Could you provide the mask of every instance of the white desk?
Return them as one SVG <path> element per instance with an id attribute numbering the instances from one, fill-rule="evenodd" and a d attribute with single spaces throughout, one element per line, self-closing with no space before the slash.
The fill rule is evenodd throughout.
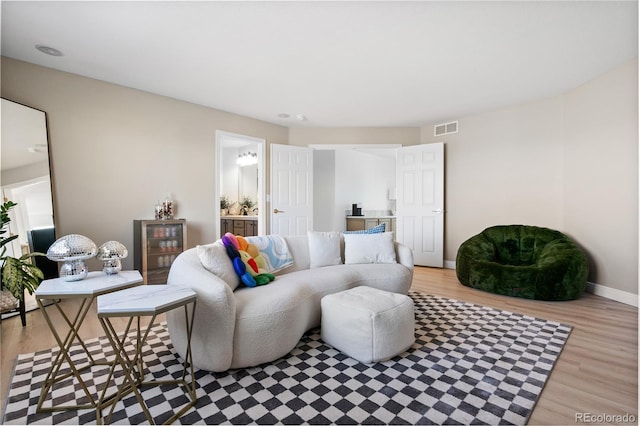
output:
<path id="1" fill-rule="evenodd" d="M 120 365 L 124 374 L 124 379 L 116 396 L 110 412 L 106 418 L 109 421 L 118 400 L 130 392 L 134 393 L 150 424 L 155 424 L 138 388 L 142 386 L 150 386 L 170 384 L 180 384 L 187 390 L 190 400 L 164 424 L 170 424 L 189 410 L 197 402 L 194 369 L 191 350 L 191 337 L 196 304 L 196 292 L 186 287 L 171 285 L 147 285 L 127 289 L 99 296 L 97 300 L 97 311 L 98 317 L 115 353 L 117 363 L 112 367 L 111 378 L 115 369 L 116 365 Z M 187 332 L 187 349 L 181 378 L 174 380 L 156 380 L 144 381 L 144 365 L 142 357 L 142 349 L 150 330 L 158 315 L 180 307 L 184 307 L 184 314 Z M 137 318 L 137 326 L 133 358 L 127 352 L 127 339 L 134 317 Z M 111 317 L 128 317 L 129 321 L 124 331 L 119 334 L 110 322 Z M 150 316 L 151 318 L 145 331 L 141 329 L 140 316 Z M 103 404 L 100 404 L 96 416 L 99 423 L 101 421 Z M 186 377 L 188 367 L 190 367 L 191 382 L 187 384 Z M 192 304 L 192 308 L 189 314 L 188 304 Z"/>
<path id="2" fill-rule="evenodd" d="M 112 365 L 114 361 L 108 362 L 96 362 L 79 335 L 79 330 L 95 298 L 101 295 L 139 285 L 142 281 L 142 277 L 138 271 L 125 271 L 112 275 L 107 275 L 102 272 L 95 271 L 89 273 L 84 280 L 69 282 L 59 278 L 42 281 L 35 293 L 37 303 L 59 346 L 60 350 L 51 367 L 43 384 L 36 411 L 49 411 L 72 410 L 91 408 L 97 408 L 98 402 L 87 388 L 79 373 L 95 365 Z M 82 405 L 60 405 L 56 406 L 52 403 L 50 407 L 43 407 L 44 402 L 54 384 L 66 379 L 73 375 L 84 390 L 89 402 Z M 60 335 L 43 304 L 43 300 L 52 300 L 57 311 L 61 314 L 69 329 L 63 340 Z M 80 343 L 89 361 L 85 366 L 77 367 L 70 357 L 69 350 L 76 339 Z M 82 299 L 76 311 L 67 315 L 60 302 L 66 299 Z M 65 360 L 72 371 L 59 376 L 58 374 Z M 100 401 L 105 399 L 103 394 Z"/>

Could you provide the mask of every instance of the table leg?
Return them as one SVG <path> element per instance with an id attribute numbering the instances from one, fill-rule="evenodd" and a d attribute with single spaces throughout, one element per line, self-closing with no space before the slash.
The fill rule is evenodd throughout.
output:
<path id="1" fill-rule="evenodd" d="M 105 418 L 105 422 L 109 423 L 117 402 L 128 393 L 133 391 L 149 423 L 153 425 L 155 423 L 139 390 L 143 386 L 153 386 L 171 384 L 178 384 L 185 387 L 190 398 L 190 402 L 185 405 L 168 420 L 163 424 L 171 424 L 194 406 L 197 401 L 195 375 L 192 358 L 191 341 L 196 304 L 194 299 L 192 303 L 191 315 L 189 315 L 188 303 L 184 305 L 187 334 L 187 349 L 186 358 L 183 364 L 183 371 L 180 379 L 160 380 L 154 380 L 144 381 L 144 366 L 142 350 L 156 318 L 156 314 L 152 316 L 145 330 L 142 331 L 139 315 L 137 318 L 137 325 L 135 347 L 135 353 L 132 359 L 126 352 L 126 337 L 129 332 L 129 326 L 133 317 L 129 319 L 129 324 L 120 338 L 107 317 L 98 317 L 116 355 L 116 361 L 110 373 L 110 380 L 117 363 L 123 369 L 124 379 L 113 401 L 109 401 L 112 405 L 109 413 Z M 106 404 L 99 403 L 96 412 L 96 417 L 100 425 L 102 418 L 102 409 Z M 186 375 L 190 369 L 191 383 L 187 384 Z"/>
<path id="2" fill-rule="evenodd" d="M 191 315 L 189 317 L 188 304 L 183 305 L 187 332 L 187 349 L 183 366 L 182 375 L 180 379 L 166 380 L 155 380 L 143 382 L 139 386 L 153 386 L 169 384 L 178 384 L 184 386 L 190 398 L 190 402 L 186 404 L 168 420 L 163 424 L 167 425 L 172 423 L 184 414 L 197 403 L 195 375 L 192 358 L 191 341 L 196 304 L 196 300 L 194 298 L 192 305 Z M 191 383 L 187 384 L 186 377 L 189 366 L 191 378 Z M 145 340 L 148 333 L 148 329 L 145 335 Z"/>
<path id="3" fill-rule="evenodd" d="M 43 384 L 37 406 L 36 412 L 68 410 L 75 410 L 87 408 L 92 408 L 96 406 L 95 400 L 81 377 L 80 372 L 97 364 L 93 359 L 86 346 L 78 334 L 80 327 L 91 305 L 92 299 L 84 298 L 72 322 L 59 305 L 60 301 L 54 299 L 54 305 L 60 313 L 69 327 L 69 330 L 64 339 L 62 339 L 51 319 L 40 298 L 36 298 L 37 303 L 59 346 L 60 350 L 53 362 Z M 82 388 L 90 403 L 82 405 L 54 406 L 52 401 L 52 407 L 42 407 L 46 397 L 53 385 L 71 376 L 75 376 Z M 69 350 L 75 340 L 79 341 L 89 359 L 89 364 L 80 368 L 76 367 L 69 354 Z M 72 372 L 59 376 L 58 374 L 65 360 L 68 364 Z"/>
<path id="4" fill-rule="evenodd" d="M 110 420 L 118 401 L 130 392 L 134 393 L 147 419 L 151 425 L 155 424 L 151 415 L 138 389 L 141 380 L 136 373 L 134 366 L 138 357 L 137 352 L 141 346 L 137 337 L 136 348 L 136 355 L 132 361 L 126 351 L 126 340 L 133 317 L 131 317 L 121 339 L 118 338 L 118 334 L 111 323 L 108 318 L 98 317 L 107 337 L 114 350 L 116 359 L 109 376 L 111 380 L 116 365 L 120 365 L 124 375 L 123 381 L 116 394 L 113 399 L 104 404 L 100 403 L 96 409 L 96 415 L 97 423 L 101 425 L 102 417 L 102 409 L 107 405 L 111 404 L 111 409 L 106 418 L 107 424 Z M 135 335 L 140 336 L 137 330 Z"/>

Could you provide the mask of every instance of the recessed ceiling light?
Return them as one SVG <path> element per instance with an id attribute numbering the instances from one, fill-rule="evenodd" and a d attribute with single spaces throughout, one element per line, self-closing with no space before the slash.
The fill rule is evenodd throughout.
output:
<path id="1" fill-rule="evenodd" d="M 59 50 L 49 46 L 41 45 L 35 45 L 35 48 L 39 51 L 48 55 L 55 56 L 63 56 L 63 53 Z"/>
<path id="2" fill-rule="evenodd" d="M 278 114 L 278 117 L 284 119 L 289 118 L 290 116 L 289 114 L 285 113 L 282 113 Z"/>
<path id="3" fill-rule="evenodd" d="M 306 117 L 305 116 L 301 114 L 298 114 L 295 116 L 296 120 L 301 121 L 305 121 L 306 119 Z"/>

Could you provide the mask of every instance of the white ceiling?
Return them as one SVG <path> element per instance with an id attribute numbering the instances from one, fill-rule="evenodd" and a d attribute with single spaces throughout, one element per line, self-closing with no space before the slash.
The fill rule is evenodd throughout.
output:
<path id="1" fill-rule="evenodd" d="M 246 2 L 242 1 L 156 2 L 20 2 L 2 1 L 2 55 L 287 126 L 416 126 L 455 119 L 461 116 L 564 93 L 638 56 L 638 1 L 447 2 L 443 1 L 311 2 Z M 33 47 L 38 43 L 62 50 L 63 57 L 46 56 Z M 291 119 L 278 118 L 279 113 L 290 113 Z M 306 116 L 304 121 L 295 120 L 296 113 Z"/>

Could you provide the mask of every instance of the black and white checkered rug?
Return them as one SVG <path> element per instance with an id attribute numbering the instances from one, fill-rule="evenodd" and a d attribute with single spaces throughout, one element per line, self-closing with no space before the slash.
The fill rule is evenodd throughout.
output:
<path id="1" fill-rule="evenodd" d="M 310 330 L 289 355 L 272 363 L 252 368 L 216 373 L 196 370 L 198 404 L 175 423 L 180 424 L 525 424 L 571 331 L 572 327 L 554 322 L 458 301 L 415 293 L 410 293 L 415 302 L 416 324 L 416 341 L 412 348 L 389 361 L 367 365 L 345 356 L 323 342 L 318 329 Z M 3 419 L 4 424 L 90 424 L 96 421 L 94 411 L 86 410 L 37 414 L 35 410 L 42 382 L 57 349 L 18 356 Z M 148 372 L 160 380 L 181 372 L 181 361 L 173 350 L 165 324 L 154 325 L 145 350 Z M 188 401 L 181 387 L 163 386 L 145 388 L 142 394 L 157 424 L 168 419 L 176 408 Z M 116 405 L 112 424 L 145 424 L 146 420 L 134 396 L 130 395 Z M 70 379 L 55 388 L 53 396 L 58 403 L 75 399 L 81 404 L 85 394 Z M 112 351 L 104 337 L 86 342 L 94 358 L 105 352 L 111 358 Z M 94 368 L 84 375 L 91 391 L 99 389 L 107 371 Z M 73 353 L 79 360 L 86 356 L 81 349 Z"/>

